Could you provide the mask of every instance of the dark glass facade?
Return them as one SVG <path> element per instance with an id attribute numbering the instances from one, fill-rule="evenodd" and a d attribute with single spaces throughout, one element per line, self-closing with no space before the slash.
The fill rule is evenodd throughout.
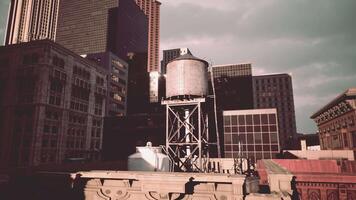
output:
<path id="1" fill-rule="evenodd" d="M 119 6 L 115 8 L 111 8 L 109 11 L 108 35 L 107 46 L 107 50 L 112 52 L 121 58 L 126 59 L 128 52 L 147 53 L 148 51 L 148 20 L 146 16 L 136 3 L 132 0 L 120 0 Z M 147 63 L 141 67 L 145 67 L 147 72 Z"/>
<path id="2" fill-rule="evenodd" d="M 253 98 L 252 75 L 252 71 L 251 64 L 236 64 L 232 65 L 221 65 L 212 67 L 212 75 L 214 79 L 214 84 L 216 96 L 217 106 L 219 110 L 228 110 L 249 109 L 253 109 Z"/>
<path id="3" fill-rule="evenodd" d="M 230 110 L 253 109 L 253 98 L 252 75 L 252 69 L 251 64 L 231 64 L 229 65 L 222 65 L 212 66 L 209 78 L 213 78 L 214 82 L 214 88 L 215 88 L 217 124 L 220 137 L 220 146 L 223 156 L 224 148 L 223 140 L 224 142 L 223 125 L 223 110 Z M 210 112 L 209 124 L 215 124 L 214 117 L 214 112 Z M 215 132 L 215 126 L 210 126 L 209 128 L 211 132 Z M 213 103 L 208 101 L 209 107 L 210 105 L 212 111 L 214 110 Z M 214 91 L 210 91 L 211 95 Z"/>
<path id="4" fill-rule="evenodd" d="M 55 41 L 74 52 L 80 55 L 86 54 L 103 52 L 107 51 L 108 32 L 109 16 L 109 9 L 117 7 L 119 0 L 102 0 L 98 1 L 78 0 L 61 0 L 60 3 L 57 30 L 57 34 L 55 38 Z"/>
<path id="5" fill-rule="evenodd" d="M 128 87 L 127 102 L 127 115 L 138 113 L 146 113 L 149 108 L 149 83 L 150 79 L 149 74 L 144 66 L 147 64 L 147 53 L 130 53 L 127 59 L 127 63 L 129 64 Z"/>
<path id="6" fill-rule="evenodd" d="M 237 158 L 240 156 L 251 159 L 255 162 L 261 159 L 268 159 L 275 158 L 277 153 L 279 153 L 278 123 L 277 118 L 277 113 L 276 109 L 257 109 L 253 110 L 239 110 L 225 111 L 223 112 L 224 128 L 224 140 L 225 158 Z"/>

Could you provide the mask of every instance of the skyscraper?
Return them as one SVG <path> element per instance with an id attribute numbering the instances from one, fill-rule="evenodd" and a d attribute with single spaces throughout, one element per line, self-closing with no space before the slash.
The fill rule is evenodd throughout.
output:
<path id="1" fill-rule="evenodd" d="M 10 6 L 7 28 L 5 43 L 6 45 L 13 44 L 30 41 L 32 40 L 49 39 L 54 40 L 56 37 L 56 33 L 58 13 L 59 5 L 59 0 L 49 0 L 45 1 L 37 0 L 12 0 Z"/>
<path id="2" fill-rule="evenodd" d="M 161 3 L 159 1 L 155 0 L 134 0 L 137 4 L 146 15 L 148 17 L 149 23 L 148 45 L 148 67 L 147 71 L 149 72 L 154 71 L 159 71 L 159 47 L 160 43 L 159 39 L 160 35 L 160 7 Z"/>
<path id="3" fill-rule="evenodd" d="M 105 52 L 104 53 L 90 54 L 85 57 L 96 62 L 106 70 L 108 74 L 107 86 L 108 90 L 108 94 L 106 100 L 106 105 L 105 116 L 125 116 L 127 108 L 127 94 L 128 72 L 128 64 L 123 60 L 118 57 L 114 54 L 110 52 Z"/>
<path id="4" fill-rule="evenodd" d="M 56 40 L 58 43 L 80 55 L 85 54 L 107 52 L 109 19 L 109 9 L 112 8 L 117 7 L 119 0 L 102 0 L 98 1 L 78 0 L 60 0 L 60 10 L 58 20 L 58 26 Z"/>
<path id="5" fill-rule="evenodd" d="M 211 73 L 209 77 L 213 79 L 212 85 L 215 92 L 216 108 L 217 126 L 220 137 L 220 147 L 224 149 L 223 126 L 223 111 L 228 110 L 232 110 L 253 109 L 253 98 L 252 75 L 252 68 L 251 64 L 247 63 L 248 64 L 241 63 L 243 64 L 234 64 L 220 65 L 212 66 L 210 72 Z M 216 124 L 215 120 L 208 124 Z M 212 127 L 211 131 L 215 131 L 215 127 Z M 209 115 L 213 116 L 215 115 L 213 112 Z M 212 117 L 209 119 L 213 119 Z"/>
<path id="6" fill-rule="evenodd" d="M 254 108 L 277 108 L 279 129 L 279 140 L 282 149 L 291 148 L 297 133 L 296 128 L 295 114 L 293 94 L 292 81 L 292 77 L 288 74 L 273 74 L 269 75 L 253 76 L 253 80 Z"/>
<path id="7" fill-rule="evenodd" d="M 112 52 L 122 59 L 126 59 L 129 53 L 148 53 L 148 28 L 149 30 L 148 21 L 149 21 L 146 16 L 139 7 L 133 0 L 120 0 L 119 7 L 111 8 L 109 11 L 108 34 L 107 39 L 107 50 Z M 145 64 L 143 68 L 147 69 L 147 64 Z"/>
<path id="8" fill-rule="evenodd" d="M 212 66 L 212 76 L 214 79 L 214 84 L 216 96 L 217 103 L 217 107 L 221 110 L 230 110 L 253 109 L 253 98 L 252 75 L 252 69 L 251 64 L 230 64 L 228 65 L 220 65 Z"/>

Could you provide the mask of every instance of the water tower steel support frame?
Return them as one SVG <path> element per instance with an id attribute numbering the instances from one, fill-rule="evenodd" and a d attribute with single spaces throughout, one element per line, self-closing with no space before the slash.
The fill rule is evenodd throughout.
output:
<path id="1" fill-rule="evenodd" d="M 208 120 L 206 111 L 201 104 L 205 102 L 205 98 L 189 98 L 187 99 L 165 100 L 161 103 L 166 106 L 166 151 L 168 155 L 173 161 L 178 169 L 182 171 L 197 171 L 202 172 L 206 171 L 206 164 L 209 158 L 209 136 L 207 124 Z"/>

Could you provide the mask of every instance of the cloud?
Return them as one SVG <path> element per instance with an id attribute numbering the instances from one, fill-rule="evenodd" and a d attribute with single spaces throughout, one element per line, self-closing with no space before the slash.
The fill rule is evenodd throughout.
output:
<path id="1" fill-rule="evenodd" d="M 216 64 L 251 62 L 253 66 L 253 73 L 257 75 L 269 73 L 292 73 L 298 132 L 315 132 L 315 124 L 309 118 L 311 113 L 315 111 L 349 87 L 356 87 L 356 27 L 353 22 L 356 17 L 356 1 L 350 0 L 339 1 L 327 0 L 318 0 L 312 1 L 306 0 L 294 1 L 276 0 L 266 1 L 230 0 L 217 2 L 213 0 L 189 0 L 172 1 L 162 0 L 161 29 L 161 45 L 162 49 L 168 48 L 187 47 L 191 49 L 194 54 Z"/>
<path id="2" fill-rule="evenodd" d="M 178 0 L 174 1 L 168 0 L 161 0 L 162 4 L 163 7 L 167 6 L 168 7 L 186 7 L 195 6 L 204 9 L 212 9 L 216 10 L 227 11 L 234 10 L 237 6 L 237 4 L 235 2 L 235 0 L 219 0 L 218 4 L 215 0 L 193 1 L 191 0 Z M 245 1 L 245 5 L 247 2 L 249 1 Z M 244 5 L 239 5 L 242 6 Z"/>

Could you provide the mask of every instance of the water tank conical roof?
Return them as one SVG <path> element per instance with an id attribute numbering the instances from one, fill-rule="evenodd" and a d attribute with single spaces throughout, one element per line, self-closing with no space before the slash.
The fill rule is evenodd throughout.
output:
<path id="1" fill-rule="evenodd" d="M 205 66 L 208 66 L 208 62 L 202 59 L 196 57 L 189 53 L 182 55 L 176 58 L 169 62 L 171 62 L 181 60 L 195 60 L 203 62 L 207 65 Z"/>

